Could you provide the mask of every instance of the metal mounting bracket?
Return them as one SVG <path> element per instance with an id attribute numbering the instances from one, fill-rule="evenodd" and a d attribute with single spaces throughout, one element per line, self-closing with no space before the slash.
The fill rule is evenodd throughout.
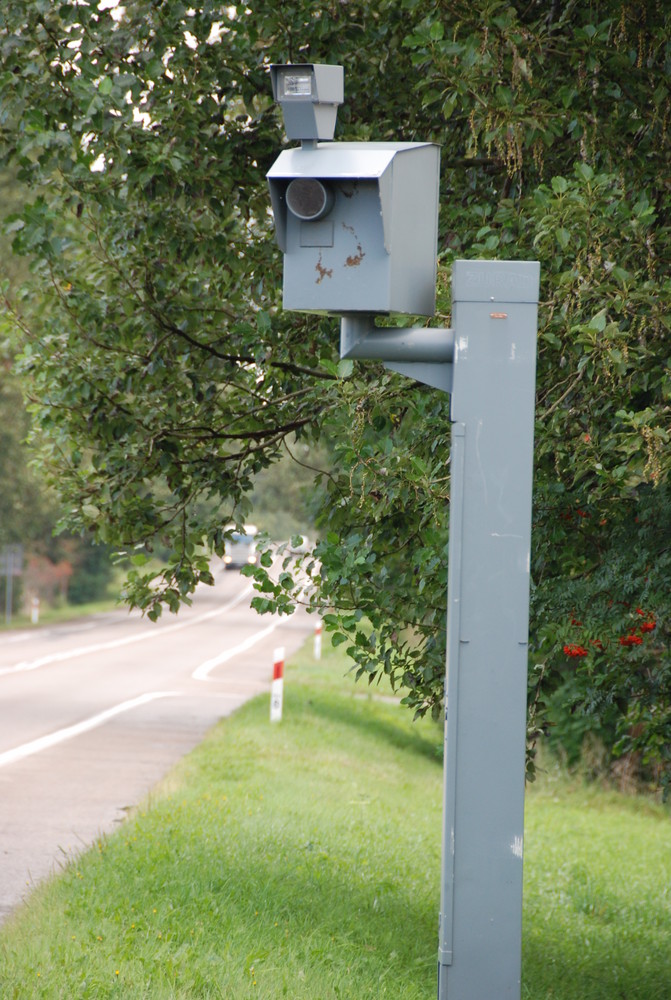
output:
<path id="1" fill-rule="evenodd" d="M 454 347 L 454 331 L 449 328 L 388 328 L 375 326 L 375 316 L 370 314 L 348 314 L 341 318 L 340 356 L 344 359 L 384 361 L 385 367 L 422 383 L 449 393 L 452 392 Z"/>

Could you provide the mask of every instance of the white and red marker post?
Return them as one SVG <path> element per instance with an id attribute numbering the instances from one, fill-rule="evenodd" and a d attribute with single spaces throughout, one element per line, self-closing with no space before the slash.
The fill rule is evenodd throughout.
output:
<path id="1" fill-rule="evenodd" d="M 320 660 L 322 652 L 322 623 L 320 619 L 316 621 L 314 633 L 314 642 L 313 655 L 315 660 Z"/>
<path id="2" fill-rule="evenodd" d="M 274 650 L 273 665 L 273 677 L 271 689 L 270 710 L 270 722 L 281 721 L 282 716 L 283 694 L 283 676 L 285 652 L 284 647 L 279 647 Z"/>

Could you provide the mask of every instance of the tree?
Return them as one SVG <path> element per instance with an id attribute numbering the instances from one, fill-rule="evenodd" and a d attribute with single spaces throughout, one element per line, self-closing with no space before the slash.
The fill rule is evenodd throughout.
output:
<path id="1" fill-rule="evenodd" d="M 33 255 L 41 284 L 39 298 L 14 303 L 27 335 L 23 364 L 47 463 L 69 508 L 71 525 L 130 551 L 136 564 L 127 596 L 155 618 L 164 604 L 174 610 L 210 572 L 202 549 L 221 553 L 226 521 L 246 515 L 253 478 L 277 459 L 288 435 L 311 443 L 326 436 L 338 460 L 324 472 L 317 599 L 335 608 L 326 622 L 371 678 L 385 670 L 419 711 L 439 711 L 442 697 L 445 560 L 449 467 L 447 399 L 372 366 L 338 364 L 333 320 L 284 315 L 279 308 L 280 258 L 273 244 L 264 175 L 282 143 L 281 126 L 271 98 L 266 66 L 272 61 L 343 62 L 348 102 L 340 117 L 340 135 L 351 139 L 424 138 L 443 143 L 439 320 L 449 323 L 449 268 L 456 255 L 540 258 L 543 274 L 539 355 L 533 633 L 541 683 L 531 699 L 541 729 L 544 693 L 571 686 L 573 703 L 615 719 L 613 741 L 634 743 L 661 766 L 671 729 L 668 665 L 668 576 L 650 525 L 668 503 L 668 216 L 669 28 L 661 5 L 608 0 L 585 5 L 421 0 L 277 4 L 229 7 L 209 2 L 106 5 L 7 1 L 0 16 L 0 143 L 5 163 L 19 164 L 21 180 L 39 193 L 10 221 L 16 252 Z M 285 574 L 279 583 L 259 578 L 259 608 L 292 606 L 291 579 Z M 142 571 L 143 559 L 158 544 L 170 553 L 159 582 Z M 642 608 L 655 628 L 640 633 Z M 641 644 L 620 644 L 633 628 Z"/>
<path id="2" fill-rule="evenodd" d="M 0 546 L 19 543 L 24 547 L 23 571 L 13 588 L 15 608 L 31 594 L 48 599 L 52 597 L 89 600 L 105 596 L 112 574 L 110 551 L 93 545 L 91 539 L 53 538 L 60 515 L 57 494 L 44 483 L 39 468 L 26 444 L 30 424 L 14 362 L 17 334 L 8 320 L 6 305 L 30 275 L 28 258 L 11 255 L 11 234 L 0 236 L 0 276 L 4 297 L 0 304 L 0 470 Z M 8 210 L 18 211 L 25 201 L 26 195 L 13 170 L 0 173 L 0 187 L 3 203 Z M 0 582 L 0 597 L 4 590 L 5 582 L 3 578 Z M 72 575 L 72 585 L 68 592 L 68 582 Z M 97 572 L 90 572 L 93 564 Z"/>
<path id="3" fill-rule="evenodd" d="M 298 534 L 314 538 L 314 477 L 321 469 L 329 466 L 332 458 L 323 446 L 310 446 L 305 439 L 298 441 L 289 440 L 284 442 L 284 453 L 280 459 L 265 470 L 255 479 L 252 500 L 255 523 L 274 541 L 286 540 Z"/>

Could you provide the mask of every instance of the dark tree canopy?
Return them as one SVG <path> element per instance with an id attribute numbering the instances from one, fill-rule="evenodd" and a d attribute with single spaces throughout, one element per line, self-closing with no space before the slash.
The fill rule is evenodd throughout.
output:
<path id="1" fill-rule="evenodd" d="M 449 323 L 451 262 L 457 257 L 513 257 L 541 260 L 533 597 L 532 726 L 542 726 L 545 695 L 554 692 L 585 712 L 619 750 L 641 750 L 660 779 L 671 767 L 671 683 L 669 663 L 669 355 L 670 241 L 669 108 L 671 30 L 665 3 L 598 0 L 594 3 L 396 0 L 238 4 L 128 1 L 122 8 L 97 3 L 5 0 L 0 15 L 0 152 L 34 193 L 10 221 L 16 251 L 33 258 L 33 290 L 11 302 L 24 342 L 23 366 L 45 467 L 67 501 L 70 526 L 130 551 L 136 564 L 127 596 L 155 617 L 163 604 L 174 610 L 209 573 L 207 552 L 222 552 L 224 524 L 243 515 L 255 475 L 277 459 L 288 438 L 326 442 L 333 459 L 321 476 L 319 603 L 332 608 L 326 619 L 336 642 L 347 641 L 362 673 L 391 675 L 418 711 L 439 710 L 444 666 L 445 556 L 449 486 L 448 400 L 372 365 L 339 364 L 336 323 L 326 318 L 284 314 L 280 309 L 281 259 L 274 245 L 264 175 L 284 141 L 267 74 L 270 61 L 342 62 L 347 84 L 337 139 L 431 139 L 443 145 L 437 322 Z M 259 608 L 290 607 L 294 598 L 289 574 L 259 596 Z M 158 582 L 141 572 L 145 555 L 157 545 L 171 554 Z"/>

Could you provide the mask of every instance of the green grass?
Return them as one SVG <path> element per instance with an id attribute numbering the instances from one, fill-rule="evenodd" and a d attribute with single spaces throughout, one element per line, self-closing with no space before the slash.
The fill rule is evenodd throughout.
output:
<path id="1" fill-rule="evenodd" d="M 574 1000 L 668 1000 L 671 995 L 671 818 L 669 811 L 643 798 L 627 797 L 577 783 L 571 787 L 562 777 L 547 775 L 527 796 L 525 832 L 524 998 Z"/>
<path id="2" fill-rule="evenodd" d="M 365 696 L 365 690 L 343 678 L 343 659 L 327 650 L 317 667 L 305 651 L 286 671 L 284 721 L 269 725 L 267 697 L 255 700 L 216 728 L 126 825 L 41 889 L 0 933 L 0 998 L 46 998 L 194 998 L 328 1000 L 374 997 L 426 1000 L 435 996 L 441 813 L 440 731 L 428 721 L 413 726 L 407 709 Z M 585 790 L 549 776 L 528 796 L 523 998 L 535 1000 L 655 1000 L 669 997 L 671 978 L 671 826 L 668 812 L 645 802 Z"/>

